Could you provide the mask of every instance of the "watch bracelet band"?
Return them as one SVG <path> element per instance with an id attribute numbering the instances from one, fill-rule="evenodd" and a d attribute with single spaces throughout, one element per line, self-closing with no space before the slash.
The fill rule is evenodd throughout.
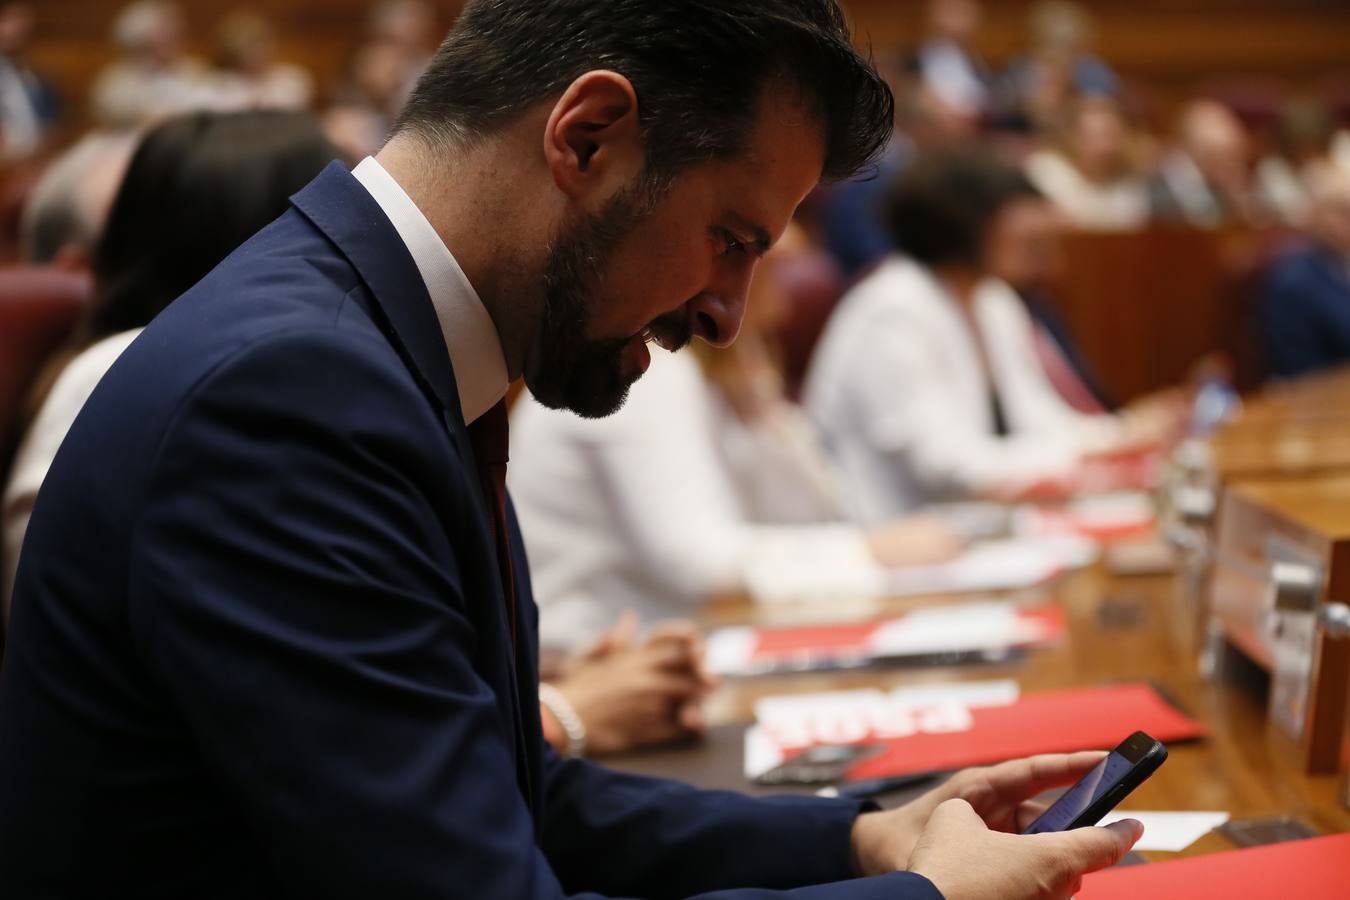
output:
<path id="1" fill-rule="evenodd" d="M 538 693 L 540 702 L 550 711 L 561 727 L 566 737 L 566 745 L 564 755 L 571 758 L 581 758 L 585 753 L 587 733 L 584 723 L 571 704 L 554 685 L 545 682 L 540 684 Z"/>

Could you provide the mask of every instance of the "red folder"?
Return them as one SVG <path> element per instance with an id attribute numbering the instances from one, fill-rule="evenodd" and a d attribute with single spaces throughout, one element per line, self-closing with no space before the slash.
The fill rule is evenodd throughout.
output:
<path id="1" fill-rule="evenodd" d="M 1169 704 L 1146 684 L 1134 683 L 1023 695 L 1014 704 L 971 708 L 972 727 L 966 730 L 942 733 L 920 732 L 879 742 L 886 748 L 878 754 L 859 761 L 848 772 L 847 779 L 865 779 L 989 764 L 1044 753 L 1058 753 L 1092 749 L 1109 750 L 1135 730 L 1143 730 L 1165 743 L 1202 737 L 1207 729 Z"/>
<path id="2" fill-rule="evenodd" d="M 1264 900 L 1275 897 L 1296 900 L 1344 900 L 1350 896 L 1350 834 L 1341 834 L 1166 862 L 1117 868 L 1088 876 L 1077 896 L 1078 900 Z"/>

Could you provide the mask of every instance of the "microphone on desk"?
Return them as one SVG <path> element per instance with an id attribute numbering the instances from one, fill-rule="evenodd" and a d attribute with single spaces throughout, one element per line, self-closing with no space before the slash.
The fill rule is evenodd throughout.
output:
<path id="1" fill-rule="evenodd" d="M 832 798 L 866 799 L 886 794 L 927 782 L 936 778 L 939 773 L 923 772 L 848 782 L 822 788 L 816 792 L 817 796 Z"/>

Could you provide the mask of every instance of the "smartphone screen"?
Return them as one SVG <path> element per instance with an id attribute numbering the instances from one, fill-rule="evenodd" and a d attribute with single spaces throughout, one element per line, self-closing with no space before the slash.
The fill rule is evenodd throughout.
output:
<path id="1" fill-rule="evenodd" d="M 1143 732 L 1135 732 L 1056 801 L 1025 830 L 1024 834 L 1062 831 L 1094 824 L 1158 767 L 1167 755 L 1162 745 Z"/>

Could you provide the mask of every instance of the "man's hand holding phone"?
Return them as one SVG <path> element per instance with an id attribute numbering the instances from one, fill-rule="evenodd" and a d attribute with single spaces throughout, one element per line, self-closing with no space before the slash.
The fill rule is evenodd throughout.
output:
<path id="1" fill-rule="evenodd" d="M 1085 828 L 1057 834 L 1021 835 L 1047 808 L 1031 798 L 1048 789 L 1070 785 L 1097 767 L 1107 755 L 1099 752 L 1039 756 L 960 772 L 939 787 L 899 809 L 859 816 L 853 828 L 853 847 L 859 871 L 868 875 L 908 869 L 929 878 L 948 900 L 1033 900 L 1071 896 L 1084 874 L 1115 864 L 1143 833 L 1141 824 L 1127 820 L 1106 828 Z"/>
<path id="2" fill-rule="evenodd" d="M 1144 826 L 1133 820 L 1123 820 L 1103 828 L 1087 827 L 1065 832 L 1029 835 L 1011 834 L 991 830 L 968 803 L 960 799 L 943 802 L 930 818 L 909 861 L 909 870 L 926 876 L 947 900 L 1068 900 L 1081 888 L 1083 875 L 1116 865 L 1142 835 Z"/>

